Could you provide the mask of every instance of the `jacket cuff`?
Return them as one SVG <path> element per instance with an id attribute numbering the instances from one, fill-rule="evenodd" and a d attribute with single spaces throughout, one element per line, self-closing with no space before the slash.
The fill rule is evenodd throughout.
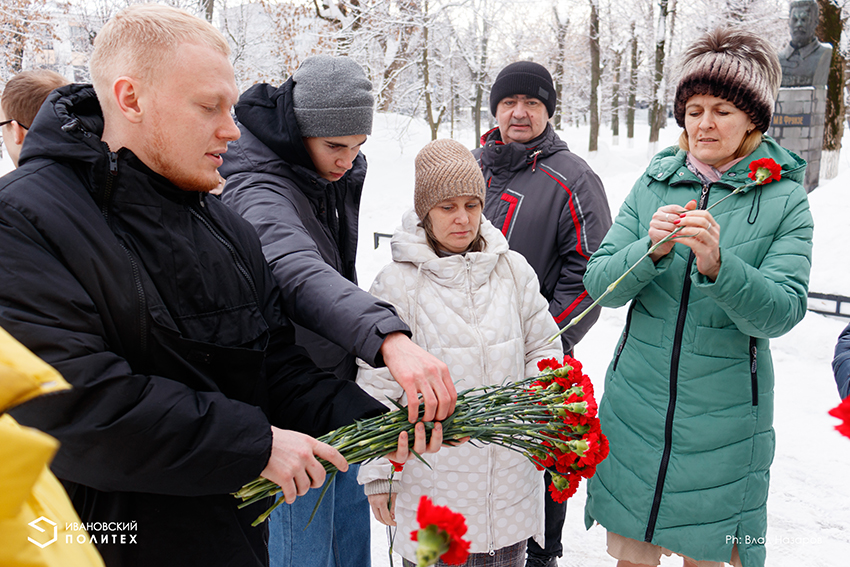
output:
<path id="1" fill-rule="evenodd" d="M 370 496 L 376 494 L 386 494 L 390 493 L 390 484 L 388 480 L 376 480 L 368 483 L 363 486 L 364 492 L 366 496 Z"/>
<path id="2" fill-rule="evenodd" d="M 363 351 L 360 357 L 371 366 L 375 368 L 385 367 L 384 360 L 380 350 L 386 337 L 390 334 L 396 332 L 402 332 L 410 338 L 412 335 L 410 328 L 400 318 L 396 316 L 378 322 L 375 326 L 374 331 L 364 345 Z"/>

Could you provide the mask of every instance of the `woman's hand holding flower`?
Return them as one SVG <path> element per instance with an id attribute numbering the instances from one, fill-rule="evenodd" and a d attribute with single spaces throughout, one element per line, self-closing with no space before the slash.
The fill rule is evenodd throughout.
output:
<path id="1" fill-rule="evenodd" d="M 406 431 L 402 431 L 399 435 L 398 440 L 397 450 L 385 456 L 390 460 L 399 463 L 403 463 L 407 461 L 413 451 L 421 455 L 427 453 L 437 453 L 442 444 L 442 424 L 436 421 L 432 430 L 430 439 L 426 440 L 426 432 L 424 423 L 420 421 L 415 425 L 414 432 L 414 442 L 412 452 L 408 447 L 408 435 Z"/>
<path id="2" fill-rule="evenodd" d="M 682 231 L 674 237 L 673 241 L 680 242 L 692 249 L 696 258 L 697 270 L 711 280 L 715 281 L 720 268 L 721 261 L 719 245 L 720 227 L 709 211 L 696 209 L 697 203 L 692 200 L 685 206 L 685 210 L 674 223 L 676 227 L 684 227 Z"/>
<path id="3" fill-rule="evenodd" d="M 648 235 L 649 234 L 651 241 L 651 245 L 655 245 L 667 237 L 677 228 L 677 224 L 674 224 L 686 210 L 686 209 L 677 204 L 661 206 L 653 215 L 650 222 Z M 673 249 L 674 243 L 672 240 L 658 246 L 649 256 L 652 261 L 656 263 Z"/>

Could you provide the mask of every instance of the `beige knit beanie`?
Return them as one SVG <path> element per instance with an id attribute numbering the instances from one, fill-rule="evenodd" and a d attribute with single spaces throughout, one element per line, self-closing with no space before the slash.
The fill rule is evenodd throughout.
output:
<path id="1" fill-rule="evenodd" d="M 471 196 L 478 197 L 483 205 L 485 200 L 486 186 L 480 167 L 471 152 L 460 143 L 450 139 L 443 139 L 433 141 L 424 146 L 415 158 L 415 183 L 414 200 L 415 210 L 421 221 L 425 218 L 433 207 L 444 200 L 461 196 Z"/>
<path id="2" fill-rule="evenodd" d="M 737 28 L 725 28 L 706 33 L 685 51 L 681 65 L 680 77 L 675 96 L 674 115 L 679 126 L 684 128 L 685 108 L 687 101 L 696 94 L 715 96 L 726 100 L 748 115 L 759 130 L 764 133 L 769 127 L 781 80 L 781 67 L 775 51 L 769 43 L 751 32 Z"/>

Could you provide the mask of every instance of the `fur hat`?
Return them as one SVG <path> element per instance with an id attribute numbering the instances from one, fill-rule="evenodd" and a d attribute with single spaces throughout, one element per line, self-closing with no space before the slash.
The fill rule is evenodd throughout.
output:
<path id="1" fill-rule="evenodd" d="M 538 99 L 545 105 L 550 118 L 554 115 L 556 103 L 556 94 L 552 78 L 548 70 L 541 65 L 530 61 L 521 61 L 510 64 L 501 70 L 492 86 L 489 99 L 491 113 L 495 117 L 499 101 L 507 97 L 517 95 L 525 95 Z"/>
<path id="2" fill-rule="evenodd" d="M 317 55 L 306 58 L 292 76 L 293 85 L 292 94 L 295 117 L 302 135 L 306 137 L 332 137 L 356 135 L 370 135 L 372 130 L 373 108 L 372 86 L 361 66 L 349 57 L 341 56 Z"/>
<path id="3" fill-rule="evenodd" d="M 748 115 L 759 130 L 764 133 L 770 125 L 782 74 L 780 64 L 775 51 L 768 42 L 748 31 L 736 28 L 724 28 L 708 32 L 688 48 L 684 54 L 680 70 L 680 77 L 675 95 L 674 114 L 678 125 L 684 128 L 685 106 L 691 97 L 698 94 L 715 96 L 726 100 Z"/>
<path id="4" fill-rule="evenodd" d="M 484 204 L 486 187 L 482 172 L 475 158 L 469 150 L 458 142 L 450 139 L 441 139 L 430 142 L 422 148 L 415 159 L 415 179 L 414 202 L 416 212 L 420 220 L 424 220 L 432 208 L 444 200 L 462 196 L 475 196 Z"/>

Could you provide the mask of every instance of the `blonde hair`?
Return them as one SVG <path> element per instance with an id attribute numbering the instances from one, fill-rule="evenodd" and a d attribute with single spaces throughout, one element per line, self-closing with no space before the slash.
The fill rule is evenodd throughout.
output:
<path id="1" fill-rule="evenodd" d="M 763 135 L 761 131 L 755 128 L 752 131 L 745 135 L 738 149 L 731 159 L 737 159 L 751 154 L 763 142 Z M 689 152 L 689 138 L 686 129 L 683 129 L 678 142 L 679 147 L 683 150 Z"/>
<path id="2" fill-rule="evenodd" d="M 124 9 L 110 19 L 97 35 L 89 65 L 93 85 L 102 105 L 111 98 L 107 96 L 115 79 L 125 74 L 148 83 L 155 79 L 158 73 L 171 67 L 178 47 L 187 43 L 211 47 L 226 56 L 230 56 L 230 49 L 223 35 L 209 23 L 182 10 L 158 4 L 135 4 Z"/>

